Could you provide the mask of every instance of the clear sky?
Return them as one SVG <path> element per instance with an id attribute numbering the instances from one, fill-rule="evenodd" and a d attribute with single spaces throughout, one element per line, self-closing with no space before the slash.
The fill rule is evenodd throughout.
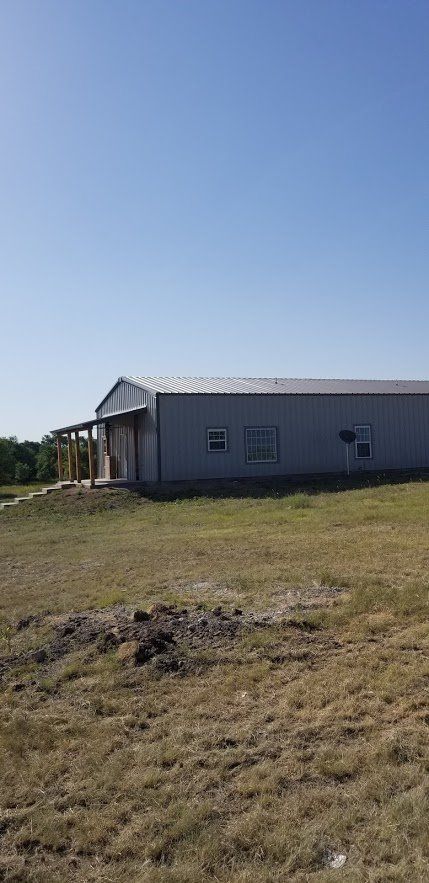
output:
<path id="1" fill-rule="evenodd" d="M 1 337 L 0 434 L 36 439 L 51 428 L 88 417 L 120 374 L 428 378 L 429 296 L 429 2 L 421 0 L 111 0 L 2 0 L 0 7 L 0 251 Z"/>

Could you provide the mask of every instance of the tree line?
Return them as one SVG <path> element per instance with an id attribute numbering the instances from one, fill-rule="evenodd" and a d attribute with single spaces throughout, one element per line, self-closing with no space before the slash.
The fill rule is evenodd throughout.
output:
<path id="1" fill-rule="evenodd" d="M 19 442 L 15 436 L 5 437 L 0 437 L 0 484 L 13 483 L 26 483 L 34 481 L 48 481 L 58 479 L 56 437 L 50 434 L 43 436 L 41 442 L 27 441 Z M 81 445 L 82 478 L 88 478 L 87 438 L 82 437 L 80 441 Z M 68 465 L 67 442 L 62 443 L 64 478 L 68 478 Z M 73 455 L 75 450 L 73 445 Z"/>

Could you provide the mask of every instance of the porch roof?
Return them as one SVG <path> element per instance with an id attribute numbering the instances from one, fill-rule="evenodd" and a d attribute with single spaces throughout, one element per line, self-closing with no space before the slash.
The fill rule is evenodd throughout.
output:
<path id="1" fill-rule="evenodd" d="M 83 431 L 90 429 L 94 426 L 111 422 L 116 420 L 121 417 L 143 412 L 147 410 L 147 405 L 140 405 L 140 406 L 117 412 L 106 414 L 99 418 L 95 418 L 75 424 L 66 426 L 56 429 L 51 430 L 52 435 L 61 435 L 68 432 Z"/>

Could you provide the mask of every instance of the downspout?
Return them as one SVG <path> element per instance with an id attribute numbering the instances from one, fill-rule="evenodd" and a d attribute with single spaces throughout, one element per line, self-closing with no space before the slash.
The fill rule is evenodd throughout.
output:
<path id="1" fill-rule="evenodd" d="M 139 457 L 139 434 L 138 430 L 139 426 L 138 421 L 138 415 L 134 413 L 133 424 L 133 435 L 134 447 L 135 469 L 135 480 L 138 481 L 140 480 Z"/>
<path id="2" fill-rule="evenodd" d="M 155 398 L 156 398 L 156 421 L 157 443 L 157 481 L 160 482 L 162 481 L 161 472 L 161 441 L 160 418 L 160 395 L 157 391 Z"/>

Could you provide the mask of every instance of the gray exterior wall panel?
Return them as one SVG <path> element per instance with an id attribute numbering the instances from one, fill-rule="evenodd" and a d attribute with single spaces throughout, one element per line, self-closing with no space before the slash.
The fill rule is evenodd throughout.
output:
<path id="1" fill-rule="evenodd" d="M 107 398 L 103 402 L 96 412 L 98 418 L 107 414 L 126 410 L 141 405 L 147 404 L 148 392 L 129 383 L 122 381 L 115 386 Z"/>
<path id="2" fill-rule="evenodd" d="M 373 456 L 370 460 L 355 459 L 354 444 L 350 449 L 350 465 L 352 471 L 417 468 L 429 467 L 429 396 L 425 395 L 245 395 L 161 395 L 161 480 L 169 480 L 319 473 L 344 471 L 345 449 L 337 434 L 341 428 L 352 428 L 356 424 L 371 424 Z M 278 431 L 278 463 L 247 464 L 245 460 L 244 426 L 276 426 Z M 207 427 L 224 427 L 228 429 L 228 452 L 207 452 L 206 432 Z"/>
<path id="3" fill-rule="evenodd" d="M 96 412 L 98 418 L 109 414 L 146 404 L 147 412 L 138 414 L 139 456 L 139 479 L 145 481 L 157 481 L 157 429 L 156 396 L 149 393 L 144 390 L 122 380 L 111 392 Z M 134 415 L 125 415 L 121 420 L 120 425 L 128 440 L 128 480 L 135 480 L 136 476 L 133 427 Z M 104 477 L 102 447 L 102 437 L 104 433 L 104 424 L 98 428 L 97 444 L 98 460 L 98 477 Z M 119 430 L 117 426 L 112 426 L 112 452 L 117 449 Z"/>

